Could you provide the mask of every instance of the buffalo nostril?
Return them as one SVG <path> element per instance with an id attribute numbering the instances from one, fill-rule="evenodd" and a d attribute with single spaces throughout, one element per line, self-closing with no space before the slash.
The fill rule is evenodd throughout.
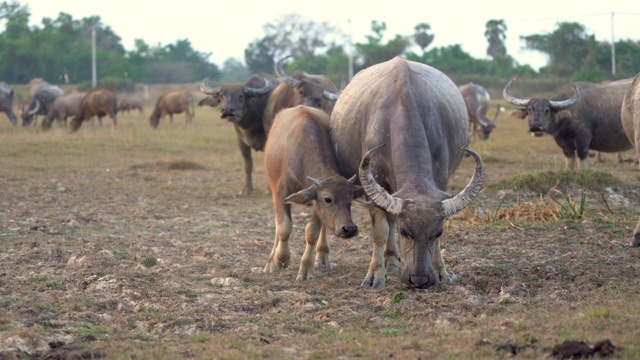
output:
<path id="1" fill-rule="evenodd" d="M 353 224 L 349 224 L 351 225 L 344 225 L 342 228 L 342 230 L 344 234 L 349 236 L 353 236 L 357 234 L 358 230 L 357 226 Z"/>
<path id="2" fill-rule="evenodd" d="M 427 276 L 411 276 L 409 279 L 411 284 L 415 287 L 422 288 L 429 286 L 429 277 Z"/>

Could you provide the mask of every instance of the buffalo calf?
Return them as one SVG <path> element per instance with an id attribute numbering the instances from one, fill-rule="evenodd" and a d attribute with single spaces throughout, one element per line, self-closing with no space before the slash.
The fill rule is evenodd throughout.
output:
<path id="1" fill-rule="evenodd" d="M 356 175 L 348 180 L 339 175 L 336 158 L 331 147 L 329 137 L 329 116 L 321 110 L 301 105 L 283 110 L 276 115 L 266 143 L 264 158 L 266 174 L 274 205 L 276 230 L 274 245 L 263 272 L 273 272 L 290 265 L 290 253 L 288 242 L 292 230 L 291 203 L 313 205 L 313 213 L 305 229 L 306 246 L 300 264 L 297 280 L 314 279 L 314 257 L 316 267 L 333 268 L 329 258 L 329 248 L 327 240 L 327 232 L 341 238 L 349 238 L 357 235 L 358 229 L 351 219 L 351 201 L 362 194 L 362 187 L 355 185 Z"/>
<path id="2" fill-rule="evenodd" d="M 173 123 L 173 114 L 185 113 L 185 126 L 191 123 L 195 113 L 194 110 L 194 100 L 192 94 L 186 91 L 172 91 L 164 94 L 158 98 L 154 110 L 150 117 L 150 122 L 153 128 L 157 128 L 161 119 L 166 115 L 169 115 L 171 123 Z"/>

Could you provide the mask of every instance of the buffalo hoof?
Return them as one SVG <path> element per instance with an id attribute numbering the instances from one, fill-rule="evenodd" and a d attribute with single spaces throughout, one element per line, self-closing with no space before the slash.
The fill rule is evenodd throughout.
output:
<path id="1" fill-rule="evenodd" d="M 449 271 L 449 272 L 448 276 L 444 279 L 441 279 L 441 281 L 445 281 L 448 284 L 450 284 L 457 279 L 457 277 L 454 273 Z"/>
<path id="2" fill-rule="evenodd" d="M 394 273 L 398 272 L 399 270 L 398 266 L 394 265 L 390 265 L 386 267 L 386 270 L 387 274 Z"/>
<path id="3" fill-rule="evenodd" d="M 312 275 L 299 275 L 296 277 L 296 281 L 312 280 L 316 280 L 317 279 L 315 275 L 311 274 Z"/>
<path id="4" fill-rule="evenodd" d="M 376 288 L 385 286 L 386 282 L 386 278 L 384 276 L 382 277 L 376 277 L 372 275 L 368 274 L 367 275 L 361 284 L 362 287 L 367 287 Z"/>
<path id="5" fill-rule="evenodd" d="M 315 262 L 315 266 L 314 264 L 315 269 L 325 269 L 329 271 L 333 270 L 334 268 L 334 264 L 330 262 L 325 264 L 326 263 L 320 262 Z"/>

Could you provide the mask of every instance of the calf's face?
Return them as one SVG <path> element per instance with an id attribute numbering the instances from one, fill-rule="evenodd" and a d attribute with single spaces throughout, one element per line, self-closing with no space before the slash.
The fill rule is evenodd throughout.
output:
<path id="1" fill-rule="evenodd" d="M 548 131 L 551 124 L 554 120 L 556 112 L 551 108 L 548 100 L 544 99 L 531 99 L 526 108 L 513 111 L 511 114 L 514 117 L 521 119 L 527 119 L 528 121 L 529 131 L 534 135 L 538 137 L 544 135 L 544 133 Z"/>
<path id="2" fill-rule="evenodd" d="M 319 219 L 329 232 L 340 238 L 349 238 L 358 234 L 358 227 L 353 223 L 351 216 L 351 203 L 353 199 L 364 194 L 361 186 L 355 185 L 355 176 L 348 180 L 338 176 L 334 176 L 322 181 L 308 177 L 313 184 L 312 186 L 290 195 L 285 200 L 286 203 L 313 204 L 314 210 Z"/>

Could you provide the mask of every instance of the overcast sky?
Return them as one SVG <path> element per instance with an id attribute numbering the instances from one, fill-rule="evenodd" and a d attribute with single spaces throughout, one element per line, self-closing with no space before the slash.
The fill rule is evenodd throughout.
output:
<path id="1" fill-rule="evenodd" d="M 503 19 L 507 26 L 506 51 L 522 64 L 529 64 L 535 68 L 545 65 L 547 59 L 539 52 L 523 50 L 520 36 L 551 33 L 558 22 L 571 21 L 582 23 L 600 41 L 612 41 L 612 12 L 615 40 L 626 39 L 640 40 L 640 1 L 634 0 L 581 1 L 567 0 L 508 1 L 488 0 L 473 1 L 463 0 L 418 1 L 414 0 L 259 0 L 207 0 L 151 0 L 22 0 L 22 4 L 28 5 L 31 11 L 31 25 L 40 25 L 43 17 L 56 18 L 60 12 L 68 13 L 75 19 L 97 15 L 122 39 L 122 43 L 127 50 L 133 50 L 134 39 L 140 38 L 151 45 L 167 45 L 181 39 L 189 39 L 195 50 L 212 54 L 210 60 L 220 66 L 231 56 L 244 62 L 244 50 L 250 42 L 264 36 L 263 25 L 290 13 L 297 13 L 314 22 L 326 22 L 351 34 L 354 43 L 365 41 L 365 35 L 371 35 L 371 20 L 385 21 L 387 25 L 386 39 L 397 35 L 412 35 L 416 24 L 423 22 L 429 23 L 435 38 L 429 48 L 460 44 L 465 51 L 477 58 L 486 58 L 487 41 L 484 37 L 485 23 L 491 19 Z"/>

